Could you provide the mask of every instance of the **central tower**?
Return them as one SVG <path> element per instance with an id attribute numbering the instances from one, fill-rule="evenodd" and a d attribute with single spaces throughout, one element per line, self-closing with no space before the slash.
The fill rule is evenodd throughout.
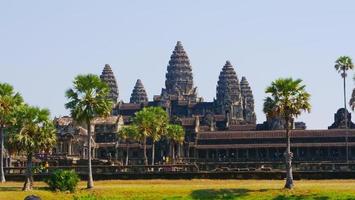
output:
<path id="1" fill-rule="evenodd" d="M 192 102 L 196 102 L 197 96 L 197 88 L 194 87 L 193 83 L 193 79 L 192 68 L 190 64 L 190 61 L 187 54 L 184 49 L 180 41 L 178 41 L 172 54 L 169 63 L 167 67 L 166 79 L 165 84 L 165 89 L 162 89 L 162 93 L 161 95 L 163 99 L 168 100 L 180 100 Z"/>

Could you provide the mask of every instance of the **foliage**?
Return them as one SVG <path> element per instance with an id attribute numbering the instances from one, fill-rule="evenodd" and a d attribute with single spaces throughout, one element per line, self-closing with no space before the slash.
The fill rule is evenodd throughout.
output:
<path id="1" fill-rule="evenodd" d="M 168 115 L 165 110 L 164 110 L 160 107 L 147 107 L 145 108 L 144 108 L 140 111 L 136 113 L 133 119 L 133 124 L 137 127 L 140 134 L 139 138 L 143 141 L 144 149 L 144 161 L 146 165 L 147 163 L 146 146 L 146 138 L 149 137 L 151 138 L 153 143 L 152 148 L 152 164 L 154 164 L 154 147 L 155 142 L 159 141 L 162 136 L 166 134 L 166 131 L 168 123 Z"/>
<path id="2" fill-rule="evenodd" d="M 125 125 L 127 126 L 123 126 L 118 132 L 118 136 L 124 140 L 132 139 L 133 140 L 140 140 L 141 136 L 139 132 L 138 127 L 135 125 Z"/>
<path id="3" fill-rule="evenodd" d="M 15 123 L 16 119 L 15 117 L 14 119 L 14 113 L 15 113 L 18 106 L 22 104 L 23 100 L 20 94 L 19 93 L 15 93 L 13 88 L 10 84 L 4 83 L 0 83 L 0 155 L 0 180 L 1 182 L 5 182 L 4 167 L 3 159 L 4 153 L 4 144 L 5 136 L 4 129 L 7 128 Z M 7 147 L 11 147 L 8 144 Z"/>
<path id="4" fill-rule="evenodd" d="M 181 125 L 169 124 L 167 128 L 167 132 L 166 137 L 171 140 L 177 143 L 182 144 L 184 140 L 185 134 L 185 132 L 182 126 Z"/>
<path id="5" fill-rule="evenodd" d="M 350 57 L 346 56 L 340 56 L 336 61 L 334 66 L 336 70 L 340 73 L 341 73 L 342 77 L 345 78 L 346 76 L 346 71 L 350 70 L 354 68 L 354 66 L 352 62 L 352 59 Z"/>
<path id="6" fill-rule="evenodd" d="M 17 121 L 10 131 L 9 138 L 9 143 L 16 148 L 17 151 L 21 153 L 25 153 L 26 155 L 36 153 L 42 151 L 48 151 L 55 145 L 56 141 L 56 131 L 53 123 L 50 118 L 50 114 L 49 110 L 31 106 L 23 105 L 17 110 L 16 117 Z"/>
<path id="7" fill-rule="evenodd" d="M 276 80 L 266 89 L 266 93 L 271 95 L 264 100 L 264 112 L 270 116 L 281 116 L 281 117 L 289 120 L 300 115 L 302 111 L 310 112 L 311 106 L 309 102 L 310 100 L 310 94 L 305 91 L 305 85 L 301 85 L 302 79 L 293 80 L 292 78 L 287 78 L 283 79 L 281 78 Z"/>
<path id="8" fill-rule="evenodd" d="M 89 74 L 87 75 L 79 75 L 75 78 L 73 83 L 74 87 L 66 91 L 66 96 L 69 102 L 65 104 L 65 107 L 70 110 L 71 115 L 76 121 L 88 123 L 89 122 L 96 117 L 101 116 L 106 116 L 110 115 L 113 103 L 107 98 L 109 94 L 109 88 L 106 83 L 102 82 L 100 78 L 97 75 Z"/>
<path id="9" fill-rule="evenodd" d="M 56 131 L 50 116 L 49 110 L 30 106 L 26 105 L 22 105 L 16 113 L 16 124 L 12 127 L 10 132 L 8 141 L 11 146 L 15 148 L 17 152 L 25 154 L 27 158 L 26 180 L 22 190 L 31 190 L 33 185 L 32 166 L 32 158 L 34 154 L 43 151 L 48 151 L 55 145 L 56 141 Z"/>
<path id="10" fill-rule="evenodd" d="M 136 113 L 134 118 L 133 121 L 134 125 L 136 125 L 138 129 L 143 135 L 147 137 L 152 137 L 153 141 L 157 141 L 166 133 L 166 129 L 168 124 L 168 116 L 165 110 L 164 110 L 160 107 L 147 107 L 145 108 L 144 108 L 140 111 Z"/>
<path id="11" fill-rule="evenodd" d="M 75 192 L 77 186 L 80 180 L 79 177 L 75 171 L 63 170 L 55 170 L 51 175 L 45 182 L 46 182 L 52 191 L 66 191 Z"/>
<path id="12" fill-rule="evenodd" d="M 7 126 L 13 125 L 15 123 L 14 112 L 15 112 L 17 107 L 23 103 L 23 99 L 21 95 L 19 93 L 15 93 L 14 89 L 10 84 L 4 83 L 0 83 L 0 126 L 6 127 Z"/>

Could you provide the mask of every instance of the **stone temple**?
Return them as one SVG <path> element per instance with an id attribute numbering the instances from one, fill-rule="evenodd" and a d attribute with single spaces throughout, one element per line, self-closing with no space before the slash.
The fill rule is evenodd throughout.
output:
<path id="1" fill-rule="evenodd" d="M 194 162 L 198 163 L 215 162 L 268 162 L 275 161 L 282 162 L 285 148 L 285 134 L 283 128 L 283 123 L 281 119 L 267 117 L 267 121 L 261 124 L 257 124 L 254 108 L 255 103 L 252 88 L 245 76 L 239 76 L 236 67 L 229 61 L 221 64 L 221 68 L 216 85 L 216 95 L 214 101 L 206 102 L 198 94 L 193 78 L 193 68 L 187 53 L 181 42 L 177 42 L 167 66 L 165 85 L 162 89 L 161 94 L 155 95 L 150 101 L 144 86 L 143 81 L 139 78 L 133 88 L 129 102 L 125 102 L 119 99 L 118 84 L 110 65 L 106 64 L 100 77 L 110 86 L 110 98 L 116 103 L 110 117 L 95 119 L 92 124 L 93 136 L 94 134 L 93 145 L 94 158 L 114 161 L 123 164 L 127 153 L 129 153 L 129 164 L 143 164 L 143 145 L 133 141 L 122 140 L 116 136 L 118 131 L 123 125 L 132 123 L 132 116 L 138 111 L 147 106 L 161 106 L 169 114 L 171 122 L 182 125 L 186 131 L 185 140 L 175 153 L 181 162 Z M 295 162 L 308 161 L 343 161 L 347 159 L 355 160 L 355 125 L 351 122 L 350 113 L 348 122 L 351 129 L 345 130 L 342 124 L 345 110 L 339 110 L 335 117 L 335 123 L 325 130 L 306 130 L 306 125 L 302 122 L 295 122 L 291 140 Z M 69 117 L 62 117 L 55 120 L 58 132 L 58 145 L 53 151 L 59 155 L 64 155 L 68 158 L 86 159 L 87 155 L 87 146 L 86 142 L 87 132 L 84 128 L 77 124 Z M 172 152 L 166 141 L 161 141 L 156 146 L 155 161 L 162 164 Z M 148 138 L 148 154 L 151 154 L 151 142 Z M 126 152 L 129 146 L 130 151 Z"/>

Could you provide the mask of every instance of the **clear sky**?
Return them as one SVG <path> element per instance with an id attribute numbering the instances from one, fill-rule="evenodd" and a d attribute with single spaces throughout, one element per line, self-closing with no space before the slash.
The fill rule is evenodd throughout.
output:
<path id="1" fill-rule="evenodd" d="M 231 60 L 239 77 L 246 76 L 253 90 L 256 103 L 257 120 L 260 124 L 266 118 L 262 112 L 262 106 L 265 95 L 264 91 L 271 81 L 280 77 L 290 77 L 303 79 L 308 91 L 312 94 L 312 112 L 301 116 L 299 120 L 305 121 L 310 129 L 326 128 L 332 123 L 335 111 L 342 105 L 342 81 L 333 66 L 337 56 L 346 55 L 355 58 L 355 1 L 332 0 L 264 1 L 209 1 L 205 0 L 153 1 L 91 1 L 85 0 L 31 1 L 0 0 L 0 81 L 10 83 L 21 92 L 28 103 L 49 108 L 54 116 L 69 114 L 64 107 L 65 100 L 64 93 L 71 86 L 73 78 L 78 74 L 92 73 L 100 74 L 105 64 L 110 64 L 113 69 L 119 85 L 120 99 L 127 102 L 137 78 L 142 79 L 150 99 L 161 91 L 165 80 L 166 67 L 177 39 L 181 41 L 189 56 L 193 69 L 194 83 L 198 88 L 198 93 L 207 101 L 212 101 L 216 94 L 216 85 L 219 73 L 226 60 Z M 349 98 L 354 87 L 353 76 L 354 72 L 350 72 L 347 90 Z"/>

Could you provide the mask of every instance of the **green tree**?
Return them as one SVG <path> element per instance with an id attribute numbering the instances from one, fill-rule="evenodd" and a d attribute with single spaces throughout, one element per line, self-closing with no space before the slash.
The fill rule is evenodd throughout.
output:
<path id="1" fill-rule="evenodd" d="M 151 112 L 147 112 L 147 108 L 144 108 L 140 111 L 135 113 L 135 115 L 133 119 L 133 124 L 137 126 L 139 133 L 142 139 L 143 146 L 144 164 L 147 165 L 148 165 L 147 151 L 147 139 L 152 131 L 151 121 L 152 123 L 154 116 Z"/>
<path id="2" fill-rule="evenodd" d="M 348 127 L 348 118 L 347 114 L 348 114 L 347 108 L 346 91 L 346 82 L 347 72 L 348 70 L 352 70 L 354 67 L 353 63 L 351 58 L 347 56 L 340 56 L 335 62 L 335 66 L 334 66 L 338 73 L 340 73 L 342 78 L 343 78 L 343 89 L 344 107 L 344 117 L 345 129 L 349 128 Z M 348 163 L 348 157 L 349 153 L 348 146 L 348 136 L 346 136 L 346 160 Z"/>
<path id="3" fill-rule="evenodd" d="M 0 182 L 5 182 L 4 165 L 3 160 L 4 162 L 4 150 L 5 152 L 4 143 L 4 134 L 5 136 L 4 130 L 10 126 L 13 125 L 16 120 L 14 117 L 14 114 L 18 106 L 22 104 L 23 100 L 20 94 L 15 92 L 13 87 L 9 84 L 5 83 L 0 83 Z"/>
<path id="4" fill-rule="evenodd" d="M 148 165 L 147 152 L 146 148 L 147 138 L 150 138 L 152 141 L 152 160 L 151 158 L 152 165 L 154 165 L 155 149 L 155 143 L 160 140 L 161 137 L 166 133 L 166 129 L 168 122 L 168 116 L 167 114 L 162 108 L 158 107 L 147 107 L 145 108 L 144 108 L 140 111 L 136 113 L 133 122 L 138 128 L 139 132 L 141 135 L 143 139 L 144 153 L 144 161 L 145 165 Z"/>
<path id="5" fill-rule="evenodd" d="M 88 133 L 88 179 L 87 188 L 93 188 L 94 184 L 93 185 L 92 168 L 91 159 L 92 155 L 91 150 L 91 143 L 92 138 L 91 127 L 91 121 L 96 117 L 101 117 L 110 115 L 112 108 L 113 103 L 108 99 L 109 92 L 109 88 L 97 75 L 89 74 L 87 75 L 79 75 L 74 79 L 73 84 L 73 88 L 66 91 L 66 96 L 68 101 L 65 105 L 66 108 L 70 110 L 71 115 L 75 121 L 86 124 Z"/>
<path id="6" fill-rule="evenodd" d="M 174 165 L 176 160 L 175 155 L 175 145 L 177 144 L 180 146 L 184 142 L 185 136 L 185 132 L 182 126 L 181 125 L 169 124 L 167 128 L 167 132 L 166 136 L 169 141 L 170 141 L 170 147 L 172 151 L 172 158 Z M 179 154 L 178 155 L 179 157 Z"/>
<path id="7" fill-rule="evenodd" d="M 139 134 L 139 131 L 137 126 L 135 125 L 126 125 L 128 126 L 124 126 L 119 130 L 118 134 L 119 138 L 121 138 L 125 141 L 126 145 L 126 156 L 125 165 L 128 166 L 129 160 L 129 141 L 131 140 L 140 141 L 141 137 Z"/>
<path id="8" fill-rule="evenodd" d="M 303 111 L 310 112 L 311 106 L 309 102 L 310 100 L 310 95 L 305 89 L 305 85 L 302 85 L 302 79 L 293 80 L 292 78 L 281 78 L 272 82 L 270 86 L 266 88 L 266 93 L 270 95 L 265 99 L 264 104 L 264 112 L 269 116 L 273 116 L 280 117 L 284 120 L 285 124 L 286 136 L 286 149 L 285 153 L 286 169 L 286 181 L 285 188 L 291 189 L 295 185 L 293 184 L 292 165 L 292 159 L 293 155 L 291 151 L 290 136 L 290 129 L 292 128 L 291 124 L 295 118 L 299 116 Z"/>
<path id="9" fill-rule="evenodd" d="M 156 164 L 155 163 L 155 143 L 159 141 L 161 138 L 161 137 L 165 135 L 167 131 L 168 119 L 169 119 L 166 111 L 164 110 L 160 107 L 149 107 L 147 108 L 148 112 L 152 112 L 153 116 L 152 126 L 150 136 L 152 140 L 152 165 Z"/>
<path id="10" fill-rule="evenodd" d="M 32 166 L 33 168 L 32 160 L 35 153 L 39 153 L 44 151 L 49 152 L 56 142 L 56 130 L 51 119 L 49 110 L 31 106 L 23 105 L 19 109 L 16 113 L 16 123 L 10 132 L 9 137 L 9 142 L 15 147 L 17 152 L 25 154 L 27 158 L 26 178 L 24 183 L 23 190 L 31 190 L 33 186 L 33 181 Z"/>
<path id="11" fill-rule="evenodd" d="M 344 111 L 345 123 L 345 128 L 348 128 L 347 110 L 346 95 L 346 82 L 347 72 L 348 70 L 352 70 L 354 67 L 353 63 L 351 58 L 347 56 L 340 56 L 336 61 L 334 66 L 338 73 L 340 73 L 342 78 L 343 78 L 343 89 L 344 105 L 345 113 Z"/>

